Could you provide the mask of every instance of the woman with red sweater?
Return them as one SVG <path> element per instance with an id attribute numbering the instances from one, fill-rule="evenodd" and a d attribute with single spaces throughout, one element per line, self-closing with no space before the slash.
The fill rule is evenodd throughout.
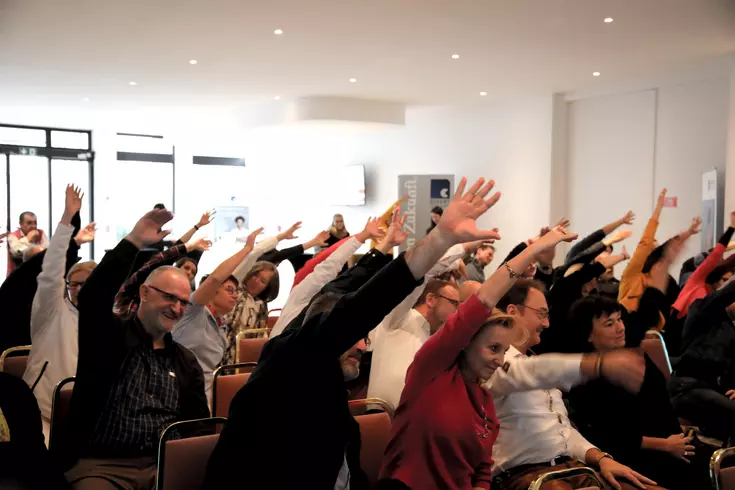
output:
<path id="1" fill-rule="evenodd" d="M 423 490 L 438 489 L 466 490 L 490 488 L 492 461 L 491 453 L 499 428 L 491 394 L 481 386 L 503 363 L 504 355 L 513 339 L 512 317 L 493 312 L 494 305 L 510 288 L 519 274 L 538 258 L 538 254 L 562 242 L 575 239 L 576 235 L 567 234 L 562 227 L 557 227 L 496 271 L 480 288 L 477 293 L 461 304 L 458 310 L 418 351 L 406 375 L 406 383 L 392 426 L 392 438 L 387 447 L 380 476 L 379 489 Z"/>

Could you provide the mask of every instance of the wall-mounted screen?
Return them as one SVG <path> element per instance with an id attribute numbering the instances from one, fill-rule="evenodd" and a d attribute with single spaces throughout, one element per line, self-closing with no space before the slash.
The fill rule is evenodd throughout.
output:
<path id="1" fill-rule="evenodd" d="M 330 205 L 357 206 L 365 205 L 366 200 L 365 185 L 365 169 L 363 165 L 349 165 L 349 166 L 333 168 L 333 172 L 329 172 L 329 184 L 326 191 L 328 194 L 328 200 Z"/>

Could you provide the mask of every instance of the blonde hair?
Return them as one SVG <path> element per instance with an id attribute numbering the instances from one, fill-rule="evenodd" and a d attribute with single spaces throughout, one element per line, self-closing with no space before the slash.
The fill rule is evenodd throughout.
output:
<path id="1" fill-rule="evenodd" d="M 514 329 L 516 324 L 514 317 L 495 307 L 489 316 L 475 334 L 470 342 L 474 341 L 485 329 L 496 326 L 501 326 L 505 328 Z"/>
<path id="2" fill-rule="evenodd" d="M 67 283 L 74 274 L 81 271 L 91 272 L 96 266 L 96 262 L 92 261 L 86 261 L 84 262 L 80 262 L 74 265 L 69 271 L 66 277 Z"/>

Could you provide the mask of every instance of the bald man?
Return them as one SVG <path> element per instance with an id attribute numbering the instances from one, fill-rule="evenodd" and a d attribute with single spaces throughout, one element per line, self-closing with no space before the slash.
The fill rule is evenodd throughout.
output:
<path id="1" fill-rule="evenodd" d="M 467 280 L 460 286 L 459 291 L 460 301 L 463 302 L 478 291 L 482 284 L 480 282 L 472 280 Z"/>
<path id="2" fill-rule="evenodd" d="M 172 339 L 171 331 L 189 305 L 190 289 L 189 280 L 180 269 L 167 266 L 156 269 L 139 288 L 140 304 L 136 311 L 126 318 L 115 317 L 112 311 L 115 295 L 125 280 L 139 249 L 160 241 L 168 234 L 159 230 L 173 217 L 168 210 L 151 210 L 139 220 L 131 233 L 106 255 L 87 280 L 78 297 L 79 321 L 79 353 L 77 374 L 71 405 L 69 435 L 63 451 L 78 461 L 65 476 L 75 490 L 97 489 L 101 490 L 151 488 L 155 485 L 156 453 L 160 434 L 170 424 L 178 421 L 209 417 L 209 412 L 205 395 L 203 374 L 195 355 Z"/>

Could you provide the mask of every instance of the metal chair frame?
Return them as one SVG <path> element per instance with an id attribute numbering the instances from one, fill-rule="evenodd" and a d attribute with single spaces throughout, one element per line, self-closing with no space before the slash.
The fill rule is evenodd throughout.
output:
<path id="1" fill-rule="evenodd" d="M 9 355 L 18 352 L 25 351 L 27 356 L 29 354 L 32 347 L 31 345 L 26 345 L 20 346 L 11 347 L 7 349 L 0 354 L 0 371 L 4 371 L 4 367 L 5 359 L 9 357 L 16 357 Z"/>
<path id="2" fill-rule="evenodd" d="M 585 467 L 578 467 L 576 468 L 571 468 L 550 472 L 539 477 L 531 483 L 528 490 L 540 490 L 543 484 L 550 481 L 562 479 L 569 477 L 584 475 L 592 477 L 597 483 L 600 489 L 604 488 L 603 484 L 600 481 L 596 474 L 591 468 Z"/>
<path id="3" fill-rule="evenodd" d="M 359 399 L 347 401 L 350 408 L 361 406 L 376 405 L 383 409 L 389 416 L 392 421 L 395 412 L 395 408 L 388 402 L 380 398 L 374 397 L 371 398 Z"/>
<path id="4" fill-rule="evenodd" d="M 669 354 L 667 349 L 665 340 L 660 332 L 656 330 L 648 330 L 645 335 L 645 337 L 651 339 L 656 337 L 660 341 L 664 351 L 669 373 L 669 377 L 673 373 L 673 369 L 671 363 Z"/>
<path id="5" fill-rule="evenodd" d="M 735 447 L 726 448 L 720 449 L 714 452 L 710 460 L 709 467 L 710 477 L 714 490 L 723 490 L 723 488 L 720 479 L 720 472 L 722 464 L 724 460 L 735 455 Z"/>
<path id="6" fill-rule="evenodd" d="M 50 422 L 49 443 L 49 449 L 54 448 L 54 442 L 57 439 L 53 437 L 55 433 L 54 428 L 55 416 L 57 404 L 59 399 L 61 395 L 61 391 L 66 385 L 70 383 L 75 382 L 76 378 L 72 376 L 59 381 L 55 387 L 53 392 L 51 412 Z"/>

